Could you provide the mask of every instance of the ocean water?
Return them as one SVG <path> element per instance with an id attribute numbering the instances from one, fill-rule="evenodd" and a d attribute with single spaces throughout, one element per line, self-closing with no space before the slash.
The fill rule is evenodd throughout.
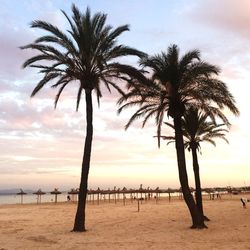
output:
<path id="1" fill-rule="evenodd" d="M 7 194 L 0 194 L 0 204 L 20 204 L 21 202 L 21 197 L 20 195 L 12 194 L 13 195 Z M 37 203 L 37 195 L 31 194 L 26 194 L 28 195 L 23 195 L 23 204 Z M 51 193 L 45 193 L 47 194 L 41 196 L 41 203 L 48 202 L 54 202 L 55 200 L 55 195 L 49 194 Z M 60 202 L 66 202 L 68 194 L 66 192 L 57 196 L 57 201 Z M 98 197 L 95 193 L 95 195 L 88 196 L 88 199 L 95 200 L 99 199 L 98 198 Z M 121 200 L 122 200 L 123 195 L 121 193 L 119 196 L 120 201 Z M 76 194 L 74 198 L 71 195 L 71 200 L 76 200 Z M 125 196 L 127 199 L 131 197 L 129 196 L 131 195 L 127 194 Z M 113 194 L 109 197 L 113 200 L 114 198 Z M 104 197 L 100 195 L 99 197 L 103 200 Z M 166 194 L 161 194 L 162 197 L 166 196 Z M 105 199 L 108 200 L 108 195 L 106 195 Z M 118 195 L 117 194 L 116 199 L 118 199 Z M 170 195 L 173 196 L 175 196 L 175 194 Z M 139 196 L 137 197 L 140 197 L 140 193 Z M 144 193 L 143 196 L 144 198 Z"/>
<path id="2" fill-rule="evenodd" d="M 20 204 L 21 202 L 21 197 L 20 195 L 12 194 L 0 194 L 0 205 L 7 204 Z M 23 204 L 28 204 L 37 203 L 37 195 L 33 194 L 29 193 L 31 194 L 23 195 Z M 55 202 L 55 195 L 49 194 L 51 193 L 47 193 L 41 196 L 41 203 L 46 203 L 51 202 L 51 203 Z M 68 193 L 66 192 L 62 192 L 62 194 L 58 195 L 57 196 L 57 201 L 60 202 L 66 202 L 67 200 Z M 90 194 L 87 198 L 87 200 L 93 200 L 97 201 L 98 199 L 98 195 L 96 194 L 91 194 L 91 197 Z M 72 201 L 76 201 L 77 199 L 77 195 L 72 196 L 71 194 L 70 197 Z M 104 199 L 103 195 L 99 195 L 99 199 Z M 110 199 L 114 199 L 114 196 L 112 195 L 111 194 Z M 108 199 L 108 195 L 106 195 L 105 198 L 106 201 Z M 122 194 L 120 194 L 120 200 L 122 200 Z M 130 195 L 126 195 L 126 198 L 130 197 L 128 196 Z M 118 196 L 115 198 L 118 199 Z"/>
<path id="3" fill-rule="evenodd" d="M 1 194 L 0 197 L 0 204 L 20 204 L 21 202 L 21 197 L 20 195 L 10 194 Z M 26 194 L 28 195 L 23 195 L 23 204 L 33 203 L 37 203 L 37 195 L 33 194 Z M 55 200 L 55 196 L 49 193 L 46 194 L 41 196 L 41 202 L 54 202 Z M 67 201 L 67 193 L 63 193 L 57 196 L 57 201 L 59 202 L 63 202 Z"/>
<path id="4" fill-rule="evenodd" d="M 0 194 L 0 205 L 7 204 L 20 204 L 21 202 L 21 197 L 20 195 L 12 194 Z M 23 195 L 23 204 L 26 204 L 37 203 L 37 195 L 33 194 L 29 193 L 31 194 Z M 49 194 L 51 193 L 47 193 L 41 196 L 41 203 L 55 202 L 55 195 Z M 67 200 L 67 196 L 68 196 L 67 192 L 61 192 L 63 193 L 57 196 L 57 201 L 60 202 L 66 202 Z M 93 193 L 90 197 L 90 194 L 87 199 L 88 200 L 95 200 L 99 199 L 97 194 L 93 195 Z M 122 200 L 124 195 L 120 193 L 120 195 L 116 194 L 116 199 Z M 168 194 L 166 193 L 162 193 L 161 192 L 160 197 L 164 198 L 162 197 L 168 198 Z M 181 194 L 179 193 L 171 193 L 171 197 L 177 197 Z M 76 194 L 73 198 L 71 194 L 71 200 L 77 200 L 77 196 Z M 130 199 L 130 194 L 125 194 L 126 199 Z M 114 200 L 114 196 L 112 193 L 110 196 L 110 200 Z M 99 198 L 104 201 L 104 195 L 100 195 Z M 108 200 L 108 196 L 106 193 L 105 199 L 106 201 Z M 141 194 L 139 193 L 137 198 L 141 198 Z M 145 194 L 142 194 L 142 197 L 145 197 Z"/>

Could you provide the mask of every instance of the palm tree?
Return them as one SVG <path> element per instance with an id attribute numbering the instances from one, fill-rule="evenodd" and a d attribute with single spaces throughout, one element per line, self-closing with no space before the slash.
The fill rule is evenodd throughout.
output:
<path id="1" fill-rule="evenodd" d="M 209 219 L 205 216 L 203 211 L 201 183 L 200 179 L 199 166 L 197 152 L 199 152 L 201 148 L 200 143 L 203 142 L 207 142 L 212 144 L 216 146 L 214 139 L 218 138 L 222 139 L 228 143 L 227 139 L 225 137 L 225 132 L 228 132 L 228 129 L 220 128 L 226 124 L 218 124 L 213 121 L 208 120 L 208 115 L 200 111 L 195 107 L 190 107 L 186 112 L 182 120 L 184 143 L 185 148 L 192 152 L 193 166 L 194 175 L 195 179 L 196 193 L 195 192 L 196 204 L 198 209 L 204 218 L 204 220 L 209 221 Z M 169 143 L 174 142 L 175 137 L 171 136 L 161 136 L 161 138 L 166 140 L 170 140 Z M 222 113 L 221 116 L 222 118 L 224 116 L 224 122 L 225 120 L 228 127 L 229 125 L 227 119 Z M 172 124 L 165 122 L 168 126 L 174 129 L 174 127 Z M 218 109 L 218 113 L 220 112 Z"/>
<path id="2" fill-rule="evenodd" d="M 150 69 L 151 76 L 148 82 L 139 82 L 131 86 L 127 94 L 118 101 L 119 106 L 118 113 L 124 109 L 135 105 L 139 105 L 139 109 L 132 115 L 125 128 L 129 127 L 133 121 L 144 116 L 143 127 L 149 118 L 155 116 L 157 127 L 158 145 L 160 146 L 161 127 L 164 117 L 166 114 L 173 119 L 175 134 L 175 145 L 176 149 L 179 178 L 185 201 L 189 209 L 192 219 L 192 228 L 202 228 L 206 227 L 203 217 L 198 210 L 189 188 L 186 166 L 183 136 L 182 125 L 182 118 L 185 112 L 186 106 L 193 104 L 203 110 L 214 120 L 216 115 L 216 109 L 211 105 L 207 105 L 211 102 L 220 109 L 226 107 L 234 113 L 238 115 L 238 109 L 236 108 L 234 99 L 227 87 L 223 82 L 214 77 L 219 74 L 219 68 L 213 65 L 207 63 L 200 60 L 200 52 L 197 50 L 190 51 L 180 58 L 177 45 L 172 45 L 168 48 L 167 53 L 163 53 L 150 57 L 145 57 L 141 59 L 140 64 L 144 67 Z"/>
<path id="3" fill-rule="evenodd" d="M 32 43 L 20 48 L 23 49 L 32 49 L 38 52 L 38 54 L 24 62 L 23 67 L 31 67 L 40 69 L 39 73 L 43 73 L 43 77 L 38 83 L 32 92 L 31 97 L 37 94 L 46 84 L 50 82 L 52 88 L 59 88 L 58 92 L 55 98 L 55 108 L 63 90 L 68 86 L 78 86 L 76 105 L 76 111 L 78 110 L 83 91 L 85 93 L 86 113 L 86 134 L 82 164 L 82 168 L 79 195 L 79 199 L 73 231 L 85 231 L 85 209 L 88 177 L 90 164 L 92 142 L 93 130 L 92 122 L 93 118 L 92 96 L 92 92 L 95 91 L 98 103 L 101 96 L 101 83 L 111 92 L 111 87 L 115 88 L 119 93 L 123 93 L 122 89 L 116 84 L 117 80 L 125 82 L 129 81 L 135 77 L 140 77 L 141 73 L 135 68 L 117 61 L 120 57 L 130 55 L 142 57 L 145 54 L 133 48 L 123 45 L 117 44 L 117 38 L 124 32 L 129 30 L 128 25 L 120 26 L 114 29 L 110 25 L 106 25 L 106 15 L 102 13 L 97 13 L 92 16 L 89 7 L 84 14 L 74 5 L 72 5 L 72 19 L 63 11 L 62 11 L 70 26 L 68 33 L 65 33 L 55 26 L 49 23 L 39 20 L 33 21 L 30 27 L 41 29 L 49 34 L 40 37 Z M 41 62 L 46 62 L 46 65 Z"/>

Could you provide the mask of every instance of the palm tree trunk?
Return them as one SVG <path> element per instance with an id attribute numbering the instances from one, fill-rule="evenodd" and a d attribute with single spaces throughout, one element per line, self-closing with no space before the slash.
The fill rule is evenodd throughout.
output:
<path id="1" fill-rule="evenodd" d="M 189 187 L 186 167 L 185 154 L 184 148 L 183 135 L 181 125 L 181 119 L 180 115 L 176 115 L 174 118 L 174 125 L 176 142 L 177 162 L 178 162 L 179 178 L 184 198 L 190 212 L 192 219 L 192 223 L 194 224 L 190 227 L 192 228 L 206 228 L 204 221 L 202 216 L 197 208 Z"/>
<path id="2" fill-rule="evenodd" d="M 209 219 L 205 216 L 204 216 L 202 200 L 202 194 L 200 178 L 199 167 L 198 159 L 197 154 L 197 150 L 195 146 L 193 145 L 191 146 L 192 154 L 193 164 L 193 168 L 195 180 L 196 194 L 195 192 L 196 204 L 198 209 L 201 215 L 203 216 L 204 220 L 208 221 Z"/>
<path id="3" fill-rule="evenodd" d="M 92 145 L 93 129 L 92 121 L 93 119 L 92 95 L 92 94 L 91 90 L 85 90 L 86 112 L 87 127 L 86 128 L 86 136 L 85 141 L 83 158 L 82 165 L 81 179 L 79 193 L 79 197 L 77 211 L 76 213 L 74 227 L 72 231 L 74 231 L 81 232 L 86 231 L 85 224 L 85 211 L 86 201 L 87 191 L 88 177 L 90 164 L 91 152 Z"/>

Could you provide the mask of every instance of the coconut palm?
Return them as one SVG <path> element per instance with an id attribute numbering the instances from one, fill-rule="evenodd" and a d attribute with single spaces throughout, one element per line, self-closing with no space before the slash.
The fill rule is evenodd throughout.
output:
<path id="1" fill-rule="evenodd" d="M 142 66 L 148 69 L 151 74 L 148 82 L 139 82 L 130 87 L 129 91 L 125 96 L 121 97 L 118 103 L 120 105 L 118 112 L 126 108 L 139 105 L 139 109 L 132 115 L 125 128 L 128 128 L 132 122 L 139 118 L 143 117 L 143 127 L 149 118 L 154 116 L 157 126 L 158 145 L 160 145 L 161 127 L 165 114 L 173 119 L 175 134 L 175 141 L 179 178 L 184 198 L 191 215 L 193 224 L 191 228 L 204 228 L 205 226 L 203 217 L 198 210 L 189 188 L 186 166 L 183 136 L 182 125 L 182 118 L 185 112 L 186 106 L 193 104 L 205 111 L 214 121 L 216 114 L 216 110 L 226 107 L 234 113 L 239 114 L 233 97 L 224 83 L 216 78 L 215 76 L 219 74 L 220 68 L 200 60 L 200 52 L 197 50 L 190 51 L 180 58 L 177 45 L 171 45 L 166 52 L 157 55 L 144 57 L 140 62 Z M 207 104 L 212 102 L 214 106 Z M 217 105 L 218 109 L 213 108 Z"/>
<path id="2" fill-rule="evenodd" d="M 85 209 L 88 177 L 90 164 L 92 142 L 93 130 L 92 122 L 93 118 L 92 95 L 93 91 L 95 92 L 98 100 L 102 97 L 101 88 L 101 83 L 110 91 L 111 87 L 115 88 L 118 92 L 123 93 L 122 89 L 117 84 L 119 80 L 125 82 L 130 80 L 134 77 L 140 77 L 141 73 L 131 66 L 117 62 L 120 57 L 129 55 L 140 56 L 145 54 L 133 48 L 119 44 L 117 44 L 117 38 L 124 32 L 129 30 L 128 24 L 114 28 L 106 23 L 106 15 L 102 13 L 97 13 L 92 16 L 89 7 L 84 14 L 74 5 L 72 5 L 72 19 L 63 11 L 62 11 L 69 24 L 70 29 L 65 33 L 52 24 L 39 20 L 33 21 L 30 27 L 41 29 L 49 34 L 40 37 L 32 43 L 22 47 L 22 49 L 33 49 L 39 53 L 24 62 L 23 67 L 28 67 L 38 68 L 43 75 L 42 79 L 38 83 L 32 92 L 31 97 L 37 94 L 46 84 L 51 83 L 52 88 L 59 88 L 58 92 L 55 98 L 55 108 L 63 90 L 67 87 L 77 87 L 76 110 L 77 112 L 83 92 L 85 94 L 86 112 L 86 134 L 82 164 L 82 168 L 79 195 L 79 199 L 73 231 L 85 231 Z"/>
<path id="3" fill-rule="evenodd" d="M 208 119 L 208 115 L 200 111 L 195 107 L 190 107 L 186 112 L 182 120 L 184 143 L 185 148 L 192 152 L 193 168 L 195 180 L 196 194 L 195 199 L 196 197 L 196 204 L 198 209 L 204 218 L 206 220 L 210 220 L 204 214 L 203 210 L 202 197 L 201 181 L 200 180 L 199 166 L 197 152 L 199 152 L 201 148 L 200 142 L 206 142 L 210 143 L 216 147 L 215 139 L 219 138 L 222 139 L 228 143 L 227 138 L 226 140 L 225 133 L 229 131 L 224 128 L 225 124 L 218 124 Z M 168 144 L 175 141 L 175 136 L 161 136 L 162 139 L 169 140 Z M 226 118 L 222 113 L 221 116 L 224 116 L 224 121 L 227 121 L 227 126 L 229 126 L 229 123 Z M 170 127 L 174 129 L 173 125 L 169 123 L 165 123 Z M 220 112 L 218 109 L 218 113 Z"/>

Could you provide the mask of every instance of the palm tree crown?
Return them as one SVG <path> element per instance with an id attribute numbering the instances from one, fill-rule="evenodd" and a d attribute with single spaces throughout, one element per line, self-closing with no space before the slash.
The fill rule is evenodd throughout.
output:
<path id="1" fill-rule="evenodd" d="M 215 140 L 213 139 L 219 138 L 227 142 L 228 144 L 228 141 L 225 136 L 225 133 L 229 131 L 228 130 L 221 127 L 225 125 L 226 124 L 217 124 L 212 121 L 207 120 L 208 116 L 208 115 L 203 113 L 199 111 L 195 108 L 196 109 L 192 108 L 188 110 L 188 112 L 184 115 L 183 122 L 183 134 L 185 138 L 184 141 L 186 147 L 189 151 L 193 147 L 197 150 L 199 151 L 201 147 L 200 144 L 202 142 L 206 142 L 210 143 L 215 146 L 216 146 Z"/>
<path id="2" fill-rule="evenodd" d="M 226 107 L 235 114 L 239 113 L 234 100 L 225 83 L 219 80 L 214 76 L 218 75 L 220 71 L 218 67 L 201 61 L 200 56 L 200 52 L 197 50 L 190 51 L 180 58 L 178 46 L 173 45 L 168 48 L 167 53 L 162 52 L 161 54 L 150 57 L 145 57 L 141 59 L 140 63 L 144 68 L 149 68 L 151 75 L 150 81 L 136 84 L 131 87 L 126 95 L 121 97 L 118 103 L 120 106 L 118 112 L 120 112 L 125 108 L 139 104 L 139 109 L 131 117 L 126 126 L 127 129 L 133 121 L 139 118 L 143 117 L 143 127 L 150 117 L 155 116 L 157 127 L 158 141 L 159 143 L 161 127 L 165 112 L 169 117 L 174 117 L 177 113 L 181 117 L 183 116 L 187 107 L 193 105 L 205 111 L 214 121 L 216 117 L 220 117 L 226 123 L 228 122 L 219 110 Z"/>
<path id="3" fill-rule="evenodd" d="M 55 108 L 62 92 L 69 83 L 75 83 L 76 80 L 79 81 L 79 85 L 77 97 L 76 110 L 78 110 L 82 92 L 82 90 L 89 91 L 95 90 L 98 100 L 102 96 L 100 85 L 101 81 L 110 91 L 110 86 L 122 93 L 122 90 L 115 84 L 115 79 L 124 80 L 128 80 L 132 76 L 136 76 L 139 72 L 131 66 L 115 62 L 116 59 L 122 56 L 130 55 L 143 56 L 145 54 L 135 49 L 122 45 L 117 45 L 117 40 L 118 36 L 129 29 L 128 25 L 124 25 L 114 29 L 110 26 L 105 24 L 107 16 L 101 13 L 97 13 L 91 17 L 91 13 L 88 7 L 85 13 L 81 13 L 75 5 L 72 5 L 72 20 L 63 10 L 62 12 L 69 22 L 70 28 L 68 35 L 52 24 L 39 20 L 31 22 L 31 27 L 47 31 L 48 35 L 43 36 L 37 39 L 31 44 L 21 47 L 23 49 L 33 49 L 40 53 L 27 60 L 23 65 L 24 68 L 29 66 L 40 69 L 39 72 L 43 74 L 43 78 L 38 83 L 30 96 L 33 96 L 50 81 L 54 80 L 51 88 L 60 87 L 55 99 Z M 49 66 L 35 63 L 45 61 L 50 62 Z"/>
<path id="4" fill-rule="evenodd" d="M 212 145 L 216 146 L 215 139 L 219 138 L 223 140 L 228 143 L 225 133 L 229 131 L 225 128 L 221 128 L 226 124 L 218 124 L 213 121 L 209 119 L 208 115 L 203 112 L 195 107 L 189 107 L 182 119 L 182 127 L 184 139 L 184 143 L 185 147 L 190 151 L 192 147 L 199 152 L 201 148 L 200 143 L 205 142 L 211 143 Z M 168 144 L 176 141 L 174 136 L 160 136 L 164 140 L 169 140 Z M 173 124 L 166 122 L 164 123 L 173 129 L 174 129 Z M 229 126 L 229 122 L 224 115 L 224 118 L 227 122 L 227 126 Z M 219 109 L 217 112 L 220 113 Z M 220 115 L 223 116 L 223 114 Z"/>

